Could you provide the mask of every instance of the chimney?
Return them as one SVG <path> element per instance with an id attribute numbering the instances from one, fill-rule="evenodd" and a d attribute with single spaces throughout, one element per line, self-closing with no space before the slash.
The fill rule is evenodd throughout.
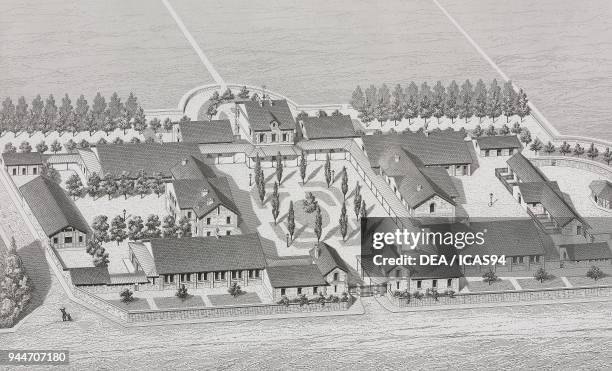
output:
<path id="1" fill-rule="evenodd" d="M 181 161 L 182 166 L 186 166 L 187 164 L 187 160 L 188 162 L 187 158 L 183 158 Z"/>
<path id="2" fill-rule="evenodd" d="M 429 135 L 429 131 L 427 130 L 422 131 L 424 132 L 425 137 L 428 137 Z"/>
<path id="3" fill-rule="evenodd" d="M 314 249 L 314 257 L 315 259 L 319 259 L 320 255 L 320 248 L 318 244 L 319 243 L 316 243 Z"/>
<path id="4" fill-rule="evenodd" d="M 418 184 L 417 187 L 417 192 L 420 192 L 422 189 L 422 185 Z"/>
<path id="5" fill-rule="evenodd" d="M 395 155 L 394 153 L 394 160 L 395 162 L 399 162 L 400 158 L 400 155 L 396 153 Z"/>
<path id="6" fill-rule="evenodd" d="M 208 194 L 208 190 L 207 188 L 203 188 L 201 192 L 202 197 L 206 197 Z"/>

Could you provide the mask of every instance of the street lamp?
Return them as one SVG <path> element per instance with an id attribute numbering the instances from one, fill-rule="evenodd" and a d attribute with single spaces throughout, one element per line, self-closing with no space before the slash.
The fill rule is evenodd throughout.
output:
<path id="1" fill-rule="evenodd" d="M 125 223 L 126 217 L 126 209 L 123 209 L 123 220 Z"/>
<path id="2" fill-rule="evenodd" d="M 252 186 L 252 173 L 249 173 L 249 186 Z"/>
<path id="3" fill-rule="evenodd" d="M 290 246 L 289 241 L 289 233 L 286 233 L 286 244 L 288 248 Z"/>
<path id="4" fill-rule="evenodd" d="M 489 203 L 489 207 L 492 207 L 493 205 L 493 198 L 494 194 L 492 193 L 489 194 L 490 199 Z"/>
<path id="5" fill-rule="evenodd" d="M 332 169 L 331 171 L 332 175 L 331 180 L 332 178 L 332 184 L 334 183 L 335 179 L 335 170 Z"/>

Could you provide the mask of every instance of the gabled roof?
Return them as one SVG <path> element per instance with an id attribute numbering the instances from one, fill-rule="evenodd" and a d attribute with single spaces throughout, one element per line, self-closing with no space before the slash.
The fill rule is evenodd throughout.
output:
<path id="1" fill-rule="evenodd" d="M 254 101 L 246 101 L 241 103 L 245 108 L 248 122 L 254 131 L 269 131 L 272 122 L 276 122 L 281 130 L 288 130 L 296 128 L 296 124 L 291 111 L 286 100 L 271 100 L 263 99 L 258 102 Z"/>
<path id="2" fill-rule="evenodd" d="M 147 277 L 156 277 L 158 276 L 153 258 L 147 246 L 140 242 L 128 242 L 128 245 L 134 254 L 138 262 L 141 266 L 144 272 Z"/>
<path id="3" fill-rule="evenodd" d="M 37 152 L 29 152 L 25 153 L 17 152 L 7 152 L 2 154 L 3 160 L 5 166 L 28 165 L 42 165 L 43 159 L 41 153 Z"/>
<path id="4" fill-rule="evenodd" d="M 457 251 L 463 254 L 482 255 L 490 254 L 512 256 L 534 256 L 545 255 L 545 244 L 549 243 L 548 238 L 536 225 L 532 219 L 510 219 L 506 220 L 484 221 L 471 222 L 468 229 L 474 232 L 485 232 L 483 245 L 473 244 Z"/>
<path id="5" fill-rule="evenodd" d="M 136 144 L 110 144 L 98 145 L 96 148 L 103 174 L 109 173 L 116 177 L 127 171 L 128 176 L 136 177 L 140 170 L 144 170 L 145 173 L 150 176 L 158 172 L 162 174 L 166 178 L 171 176 L 170 169 L 183 159 L 192 156 L 198 158 L 202 157 L 197 143 L 169 143 L 159 144 L 140 143 Z"/>
<path id="6" fill-rule="evenodd" d="M 559 248 L 563 248 L 567 251 L 568 259 L 574 261 L 590 260 L 605 259 L 612 259 L 612 253 L 609 246 L 607 242 L 593 242 L 595 243 L 572 244 L 560 245 Z"/>
<path id="7" fill-rule="evenodd" d="M 305 117 L 299 120 L 302 127 L 304 136 L 309 140 L 316 139 L 349 138 L 358 137 L 356 133 L 350 116 L 346 115 L 335 116 L 316 117 Z"/>
<path id="8" fill-rule="evenodd" d="M 543 193 L 547 191 L 548 187 L 560 192 L 560 189 L 556 181 L 550 181 L 548 182 L 522 182 L 518 183 L 519 190 L 521 195 L 523 199 L 526 203 L 537 203 L 541 202 Z"/>
<path id="9" fill-rule="evenodd" d="M 479 148 L 483 150 L 494 149 L 508 149 L 521 148 L 521 144 L 516 135 L 505 135 L 503 136 L 485 136 L 477 138 L 476 140 Z"/>
<path id="10" fill-rule="evenodd" d="M 210 121 L 195 121 L 179 123 L 180 134 L 183 142 L 188 143 L 208 144 L 213 143 L 231 143 L 234 139 L 232 128 L 229 120 L 214 120 Z"/>
<path id="11" fill-rule="evenodd" d="M 589 187 L 592 191 L 594 195 L 600 198 L 612 201 L 612 182 L 605 180 L 595 180 L 590 183 Z"/>
<path id="12" fill-rule="evenodd" d="M 71 227 L 87 234 L 91 232 L 90 228 L 72 199 L 68 195 L 57 183 L 42 176 L 38 176 L 19 188 L 24 198 L 32 210 L 34 215 L 48 237 L 51 237 L 67 227 Z"/>
<path id="13" fill-rule="evenodd" d="M 379 158 L 389 146 L 399 146 L 404 148 L 417 157 L 426 166 L 457 165 L 470 164 L 474 162 L 468 146 L 472 143 L 464 141 L 464 133 L 457 131 L 445 131 L 433 131 L 426 135 L 420 132 L 410 132 L 398 134 L 372 135 L 367 135 L 362 137 L 363 143 L 372 168 L 377 168 L 379 165 Z"/>
<path id="14" fill-rule="evenodd" d="M 292 265 L 270 266 L 267 269 L 268 278 L 272 287 L 277 288 L 299 287 L 318 286 L 328 285 L 315 264 L 301 265 Z"/>
<path id="15" fill-rule="evenodd" d="M 175 239 L 151 239 L 151 250 L 158 274 L 172 274 L 206 272 L 255 269 L 262 269 L 266 267 L 266 262 L 258 234 L 245 234 L 241 235 L 235 235 L 212 237 L 187 237 Z"/>
<path id="16" fill-rule="evenodd" d="M 337 268 L 343 271 L 348 273 L 349 269 L 345 262 L 334 248 L 323 242 L 318 242 L 319 254 L 318 258 L 315 257 L 315 248 L 310 250 L 310 255 L 317 266 L 319 270 L 321 275 L 325 276 L 333 270 Z"/>
<path id="17" fill-rule="evenodd" d="M 506 161 L 509 167 L 517 176 L 521 182 L 547 182 L 548 178 L 530 161 L 523 155 L 520 152 L 515 154 Z"/>
<path id="18" fill-rule="evenodd" d="M 102 285 L 111 284 L 110 274 L 107 267 L 85 267 L 83 268 L 73 268 L 69 270 L 72 282 L 75 285 Z"/>
<path id="19" fill-rule="evenodd" d="M 175 164 L 169 169 L 171 174 L 174 179 L 192 179 L 213 178 L 217 176 L 210 167 L 197 157 L 193 156 L 187 156 L 189 157 L 182 158 Z"/>
<path id="20" fill-rule="evenodd" d="M 214 178 L 210 179 L 202 178 L 200 179 L 180 179 L 173 181 L 174 188 L 178 205 L 180 209 L 193 209 L 199 219 L 203 217 L 219 206 L 222 205 L 237 214 L 240 214 L 233 200 L 229 184 L 226 178 Z"/>

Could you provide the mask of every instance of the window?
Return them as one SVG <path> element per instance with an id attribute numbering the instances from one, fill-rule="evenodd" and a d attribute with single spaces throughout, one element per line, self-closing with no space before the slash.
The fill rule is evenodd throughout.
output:
<path id="1" fill-rule="evenodd" d="M 433 288 L 437 288 L 437 280 L 433 279 L 435 280 L 432 280 L 432 286 Z"/>
<path id="2" fill-rule="evenodd" d="M 190 282 L 191 280 L 191 275 L 189 274 L 181 274 L 180 277 L 180 281 L 183 282 Z"/>
<path id="3" fill-rule="evenodd" d="M 12 175 L 17 175 L 17 169 L 15 168 L 13 168 Z"/>
<path id="4" fill-rule="evenodd" d="M 259 134 L 259 142 L 261 143 L 265 143 L 265 134 Z"/>
<path id="5" fill-rule="evenodd" d="M 452 279 L 447 279 L 447 287 L 451 287 L 452 285 Z"/>
<path id="6" fill-rule="evenodd" d="M 582 233 L 582 227 L 583 226 L 579 225 L 577 226 L 576 227 L 576 235 L 581 235 Z"/>
<path id="7" fill-rule="evenodd" d="M 211 218 L 210 217 L 206 219 L 206 224 L 209 225 L 211 224 Z"/>
<path id="8" fill-rule="evenodd" d="M 206 281 L 207 273 L 203 272 L 205 273 L 198 273 L 197 278 L 198 281 Z"/>
<path id="9" fill-rule="evenodd" d="M 27 169 L 26 168 L 22 168 L 22 175 L 26 175 Z"/>
<path id="10" fill-rule="evenodd" d="M 276 142 L 277 140 L 277 134 L 273 133 L 272 135 L 271 133 L 271 142 Z"/>
<path id="11" fill-rule="evenodd" d="M 231 224 L 231 216 L 227 216 L 226 219 L 226 224 Z"/>
<path id="12" fill-rule="evenodd" d="M 297 294 L 300 295 L 302 294 L 302 288 L 297 288 Z"/>
<path id="13" fill-rule="evenodd" d="M 73 240 L 72 236 L 65 236 L 64 239 L 64 243 L 67 244 L 71 244 Z"/>
<path id="14" fill-rule="evenodd" d="M 255 269 L 253 270 L 249 270 L 249 278 L 259 278 L 260 272 L 259 274 L 259 270 Z"/>
<path id="15" fill-rule="evenodd" d="M 285 295 L 286 293 L 286 289 L 285 288 L 281 288 L 281 292 L 280 290 L 281 295 Z"/>
<path id="16" fill-rule="evenodd" d="M 317 288 L 316 286 L 312 288 L 313 294 L 317 294 L 318 292 L 318 286 Z"/>
<path id="17" fill-rule="evenodd" d="M 334 285 L 334 292 L 335 292 L 339 291 L 337 289 L 337 285 Z"/>
<path id="18" fill-rule="evenodd" d="M 282 140 L 283 142 L 287 142 L 288 140 L 288 134 L 284 133 L 283 135 L 282 133 Z"/>
<path id="19" fill-rule="evenodd" d="M 215 280 L 225 280 L 226 278 L 226 272 L 215 272 Z"/>
<path id="20" fill-rule="evenodd" d="M 435 213 L 435 203 L 431 203 L 429 206 L 429 212 L 431 213 Z"/>
<path id="21" fill-rule="evenodd" d="M 53 243 L 56 244 L 58 243 L 58 237 L 54 237 L 53 239 Z"/>
<path id="22" fill-rule="evenodd" d="M 206 234 L 206 236 L 211 236 L 211 231 L 207 231 Z"/>
<path id="23" fill-rule="evenodd" d="M 232 279 L 241 279 L 242 277 L 242 271 L 232 271 L 231 273 Z"/>
<path id="24" fill-rule="evenodd" d="M 37 168 L 35 168 L 37 167 L 33 168 L 33 175 L 37 175 Z"/>
<path id="25" fill-rule="evenodd" d="M 78 239 L 79 243 L 82 243 L 83 241 L 83 236 L 79 236 Z"/>
<path id="26" fill-rule="evenodd" d="M 502 151 L 503 150 L 499 149 L 497 151 L 497 156 L 501 156 L 502 155 Z"/>
<path id="27" fill-rule="evenodd" d="M 400 282 L 398 281 L 396 281 L 396 289 L 398 289 L 399 291 L 400 287 Z"/>
<path id="28" fill-rule="evenodd" d="M 164 282 L 167 283 L 173 283 L 174 281 L 174 275 L 165 275 L 164 278 Z"/>
<path id="29" fill-rule="evenodd" d="M 227 236 L 231 235 L 231 231 L 227 230 L 226 233 L 226 235 L 229 235 Z"/>
<path id="30" fill-rule="evenodd" d="M 418 280 L 417 283 L 417 289 L 421 289 L 422 285 L 422 281 L 420 280 Z"/>
<path id="31" fill-rule="evenodd" d="M 338 273 L 334 273 L 333 278 L 334 281 L 337 281 L 339 279 L 339 275 Z"/>
<path id="32" fill-rule="evenodd" d="M 192 212 L 190 211 L 187 212 L 187 216 L 190 220 L 192 217 Z"/>

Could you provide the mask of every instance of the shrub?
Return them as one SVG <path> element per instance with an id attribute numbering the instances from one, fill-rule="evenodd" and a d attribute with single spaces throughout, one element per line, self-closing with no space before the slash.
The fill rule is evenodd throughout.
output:
<path id="1" fill-rule="evenodd" d="M 308 213 L 312 213 L 317 209 L 318 203 L 315 197 L 312 192 L 308 192 L 308 193 L 305 199 L 303 200 L 304 212 Z"/>
<path id="2" fill-rule="evenodd" d="M 597 266 L 593 266 L 587 271 L 586 276 L 586 277 L 591 278 L 596 281 L 599 279 L 604 277 L 605 275 L 603 271 L 598 267 Z"/>
<path id="3" fill-rule="evenodd" d="M 187 299 L 189 296 L 188 291 L 185 285 L 183 284 L 177 289 L 176 296 L 177 297 L 183 300 Z"/>
<path id="4" fill-rule="evenodd" d="M 130 289 L 127 288 L 120 292 L 121 302 L 126 303 L 132 302 L 134 300 L 133 293 Z"/>
<path id="5" fill-rule="evenodd" d="M 289 306 L 290 302 L 287 296 L 283 295 L 281 299 L 277 302 L 277 304 L 287 306 Z"/>
<path id="6" fill-rule="evenodd" d="M 415 298 L 419 300 L 422 300 L 424 296 L 424 294 L 423 293 L 419 291 L 416 291 L 411 295 Z"/>
<path id="7" fill-rule="evenodd" d="M 306 296 L 306 295 L 303 294 L 298 297 L 298 302 L 300 306 L 306 305 L 308 304 L 308 300 Z"/>
<path id="8" fill-rule="evenodd" d="M 536 272 L 534 275 L 534 278 L 541 283 L 546 280 L 550 279 L 551 278 L 548 272 L 546 272 L 544 268 L 540 267 Z"/>
<path id="9" fill-rule="evenodd" d="M 455 291 L 451 289 L 449 289 L 446 291 L 446 295 L 450 298 L 455 298 Z"/>
<path id="10" fill-rule="evenodd" d="M 347 292 L 343 292 L 340 298 L 340 301 L 343 302 L 349 302 L 350 298 L 349 294 Z"/>
<path id="11" fill-rule="evenodd" d="M 482 277 L 484 281 L 488 283 L 490 285 L 498 280 L 498 278 L 496 274 L 493 270 L 490 269 L 489 271 L 485 273 Z"/>
<path id="12" fill-rule="evenodd" d="M 393 297 L 402 298 L 410 298 L 411 295 L 409 291 L 407 289 L 405 290 L 395 290 L 393 293 Z"/>
<path id="13" fill-rule="evenodd" d="M 235 298 L 245 293 L 241 288 L 236 282 L 233 282 L 227 292 Z"/>

